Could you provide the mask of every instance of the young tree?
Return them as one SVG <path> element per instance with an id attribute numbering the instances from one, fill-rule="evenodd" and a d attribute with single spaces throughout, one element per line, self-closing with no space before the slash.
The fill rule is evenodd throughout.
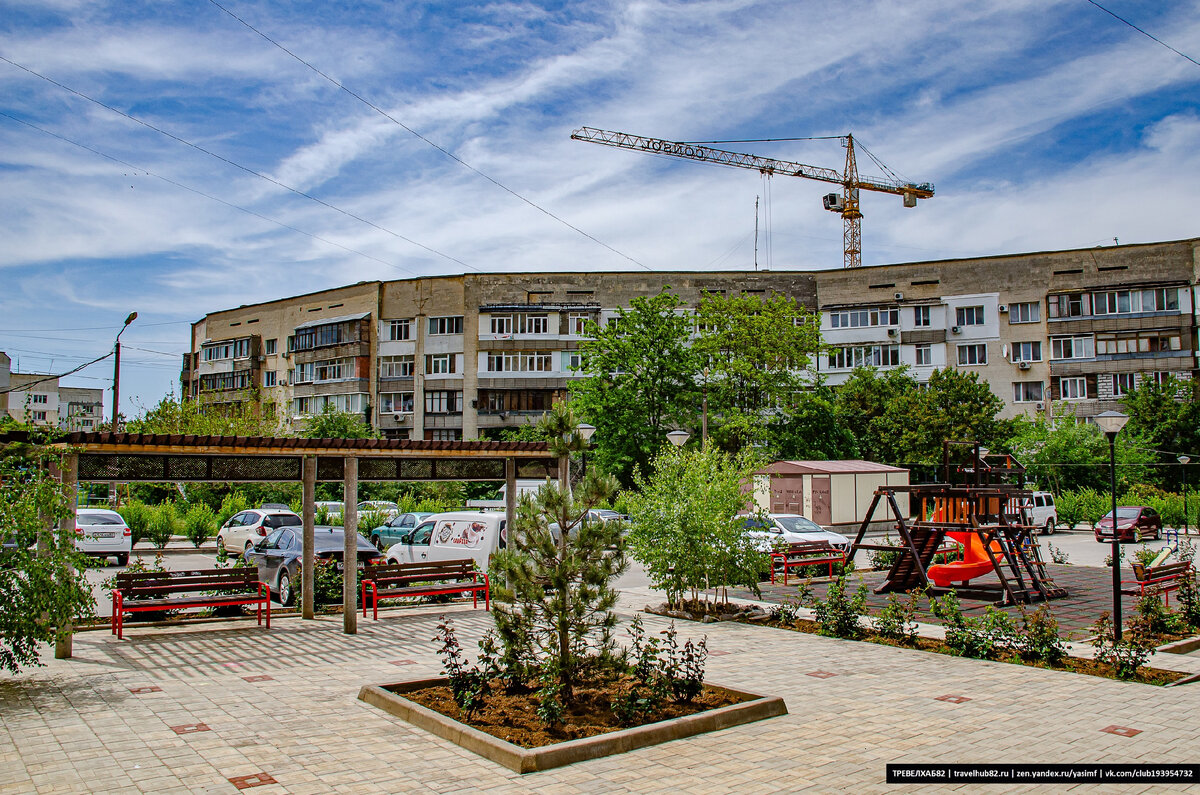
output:
<path id="1" fill-rule="evenodd" d="M 301 436 L 314 439 L 337 438 L 359 439 L 364 438 L 380 438 L 379 432 L 366 423 L 361 414 L 340 411 L 327 402 L 319 414 L 313 415 L 306 419 L 301 432 Z"/>
<path id="2" fill-rule="evenodd" d="M 769 437 L 767 422 L 792 406 L 797 393 L 807 385 L 806 372 L 811 358 L 820 348 L 820 317 L 797 304 L 793 298 L 777 294 L 768 298 L 744 293 L 729 296 L 705 293 L 696 316 L 698 334 L 693 346 L 702 368 L 702 385 L 707 393 L 711 433 L 726 449 L 738 449 L 748 444 L 766 441 Z"/>
<path id="3" fill-rule="evenodd" d="M 0 668 L 16 673 L 23 667 L 39 665 L 39 644 L 56 642 L 61 628 L 69 627 L 75 618 L 91 616 L 94 601 L 83 575 L 88 558 L 75 550 L 75 534 L 58 528 L 58 522 L 74 510 L 76 495 L 51 473 L 51 467 L 62 465 L 64 451 L 36 444 L 44 439 L 35 438 L 32 444 L 8 444 L 0 449 L 0 538 L 6 543 L 0 549 Z"/>
<path id="4" fill-rule="evenodd" d="M 588 376 L 572 386 L 572 403 L 580 416 L 597 428 L 595 463 L 629 485 L 635 468 L 646 466 L 670 428 L 692 423 L 696 416 L 697 376 L 696 355 L 688 345 L 692 326 L 691 317 L 683 312 L 684 302 L 665 289 L 656 296 L 634 298 L 628 309 L 618 309 L 618 318 L 603 327 L 591 322 L 585 332 L 591 338 L 582 343 L 584 372 Z"/>
<path id="5" fill-rule="evenodd" d="M 538 667 L 543 677 L 554 681 L 551 691 L 566 704 L 572 700 L 575 686 L 589 667 L 610 662 L 615 647 L 611 632 L 618 620 L 612 610 L 619 596 L 611 583 L 627 566 L 620 526 L 587 520 L 587 511 L 612 496 L 617 488 L 616 480 L 593 467 L 573 492 L 551 481 L 543 485 L 535 497 L 526 494 L 519 503 L 515 526 L 508 530 L 508 546 L 494 557 L 492 579 L 495 597 L 493 616 L 505 650 L 506 668 L 523 667 L 529 679 Z M 571 412 L 560 404 L 540 424 L 552 438 L 552 452 L 568 452 L 577 436 Z"/>
<path id="6" fill-rule="evenodd" d="M 1158 449 L 1160 460 L 1175 464 L 1176 455 L 1183 453 L 1194 453 L 1200 449 L 1200 381 L 1179 379 L 1169 376 L 1161 382 L 1145 378 L 1121 400 L 1131 418 L 1121 436 L 1128 434 L 1144 438 L 1149 446 Z M 1159 467 L 1154 481 L 1176 489 L 1182 485 L 1180 472 L 1177 466 Z"/>
<path id="7" fill-rule="evenodd" d="M 282 412 L 273 400 L 256 394 L 239 403 L 217 405 L 206 401 L 178 397 L 173 393 L 166 395 L 156 406 L 145 411 L 141 416 L 124 422 L 122 427 L 130 433 L 241 436 L 272 436 L 291 435 L 281 423 Z"/>
<path id="8" fill-rule="evenodd" d="M 699 451 L 665 447 L 653 461 L 651 474 L 645 477 L 639 472 L 635 477 L 636 491 L 627 498 L 631 523 L 628 540 L 632 554 L 646 569 L 655 588 L 665 590 L 669 604 L 680 605 L 688 591 L 694 601 L 699 591 L 738 584 L 757 591 L 760 575 L 768 567 L 765 555 L 758 551 L 737 514 L 746 510 L 749 498 L 746 490 L 761 462 L 748 448 L 732 456 L 710 444 Z"/>
<path id="9" fill-rule="evenodd" d="M 1106 436 L 1093 424 L 1079 422 L 1072 416 L 1063 416 L 1047 422 L 1042 416 L 1032 421 L 1018 418 L 1014 423 L 1014 432 L 1008 448 L 1026 468 L 1027 478 L 1057 494 L 1088 488 L 1107 494 L 1110 490 L 1109 463 L 1109 446 Z M 1133 484 L 1144 482 L 1155 454 L 1150 451 L 1151 444 L 1131 432 L 1128 424 L 1116 438 L 1118 489 L 1121 493 Z"/>

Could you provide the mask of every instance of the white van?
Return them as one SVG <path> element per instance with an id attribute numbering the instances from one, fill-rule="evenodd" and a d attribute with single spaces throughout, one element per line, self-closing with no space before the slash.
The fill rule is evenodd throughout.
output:
<path id="1" fill-rule="evenodd" d="M 386 554 L 389 563 L 406 563 L 454 560 L 470 558 L 482 569 L 487 570 L 491 555 L 506 546 L 506 519 L 503 513 L 477 511 L 465 511 L 436 514 L 426 517 L 414 529 L 388 548 Z"/>

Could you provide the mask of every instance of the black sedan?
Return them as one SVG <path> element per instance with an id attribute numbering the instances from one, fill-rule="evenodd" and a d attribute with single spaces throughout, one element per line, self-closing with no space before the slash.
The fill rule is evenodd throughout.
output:
<path id="1" fill-rule="evenodd" d="M 257 567 L 258 577 L 276 595 L 281 605 L 289 605 L 294 597 L 292 583 L 296 580 L 302 561 L 302 527 L 285 526 L 275 530 L 255 546 L 244 553 L 247 564 Z M 317 526 L 315 530 L 315 540 L 314 553 L 319 565 L 332 563 L 338 571 L 342 570 L 344 547 L 344 534 L 341 527 Z M 358 568 L 370 563 L 385 563 L 379 552 L 367 539 L 359 535 L 357 548 Z"/>

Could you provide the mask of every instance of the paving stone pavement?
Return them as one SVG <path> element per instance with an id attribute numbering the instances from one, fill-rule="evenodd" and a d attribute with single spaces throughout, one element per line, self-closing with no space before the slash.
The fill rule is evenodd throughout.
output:
<path id="1" fill-rule="evenodd" d="M 122 642 L 101 631 L 76 635 L 74 659 L 0 679 L 0 792 L 338 793 L 662 793 L 881 792 L 902 789 L 882 783 L 888 762 L 1196 762 L 1200 738 L 1200 685 L 1165 689 L 1018 666 L 976 661 L 739 624 L 683 625 L 681 636 L 707 635 L 711 649 L 708 680 L 785 697 L 788 716 L 522 777 L 357 701 L 360 685 L 437 675 L 441 670 L 432 640 L 439 614 L 452 615 L 466 645 L 491 625 L 487 614 L 467 604 L 388 611 L 378 622 L 360 620 L 358 636 L 342 635 L 340 617 L 278 620 L 269 632 L 243 621 L 160 629 L 131 626 Z M 1047 785 L 962 785 L 921 791 L 1064 791 Z M 1167 791 L 1166 787 L 1078 785 L 1079 792 Z M 625 619 L 648 599 L 631 593 L 620 604 Z M 667 622 L 646 615 L 646 628 L 660 631 Z M 1139 732 L 1129 737 L 1111 731 L 1112 726 Z"/>

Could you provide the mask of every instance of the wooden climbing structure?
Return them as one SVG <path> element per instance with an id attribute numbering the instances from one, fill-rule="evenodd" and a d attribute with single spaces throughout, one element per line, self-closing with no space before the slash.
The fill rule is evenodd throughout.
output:
<path id="1" fill-rule="evenodd" d="M 1025 488 L 1024 468 L 1009 455 L 991 455 L 976 442 L 943 442 L 942 482 L 878 488 L 847 556 L 851 562 L 859 549 L 892 551 L 898 553 L 883 583 L 875 589 L 875 593 L 904 592 L 924 587 L 933 595 L 952 589 L 962 598 L 990 601 L 1003 605 L 1043 601 L 1068 595 L 1050 579 L 1023 507 L 1032 504 L 1032 492 Z M 892 510 L 900 540 L 894 544 L 863 543 L 876 511 L 884 504 Z M 917 519 L 907 517 L 896 495 L 907 494 Z M 999 583 L 971 583 L 974 579 L 994 573 Z M 955 553 L 957 561 L 934 562 L 939 553 Z"/>

